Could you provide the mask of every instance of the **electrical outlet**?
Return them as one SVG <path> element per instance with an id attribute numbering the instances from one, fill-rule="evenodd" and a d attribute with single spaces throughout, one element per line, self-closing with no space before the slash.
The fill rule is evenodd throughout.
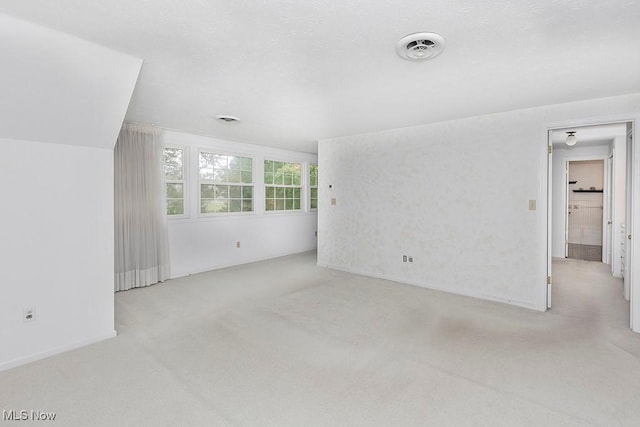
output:
<path id="1" fill-rule="evenodd" d="M 407 255 L 403 255 L 402 258 L 402 262 L 406 263 L 408 259 Z"/>
<path id="2" fill-rule="evenodd" d="M 331 205 L 336 205 L 337 203 L 337 199 L 335 198 L 331 198 Z"/>
<path id="3" fill-rule="evenodd" d="M 35 307 L 27 307 L 23 308 L 23 321 L 26 322 L 30 322 L 35 321 L 36 317 L 35 315 L 36 315 Z"/>
<path id="4" fill-rule="evenodd" d="M 408 261 L 409 263 L 413 263 L 414 261 L 414 260 L 413 256 L 408 256 Z"/>
<path id="5" fill-rule="evenodd" d="M 238 242 L 237 240 L 236 244 L 236 248 L 240 248 L 241 245 L 239 240 Z"/>

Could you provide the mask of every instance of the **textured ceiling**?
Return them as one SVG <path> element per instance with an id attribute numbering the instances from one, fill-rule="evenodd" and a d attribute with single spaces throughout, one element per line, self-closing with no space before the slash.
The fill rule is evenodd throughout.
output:
<path id="1" fill-rule="evenodd" d="M 315 152 L 318 139 L 428 123 L 487 113 L 636 92 L 640 92 L 640 4 L 639 0 L 573 1 L 552 0 L 512 1 L 449 0 L 339 1 L 267 0 L 2 0 L 0 12 L 72 34 L 144 59 L 143 67 L 127 116 L 128 120 L 152 123 L 164 127 L 258 144 Z M 447 47 L 440 57 L 424 63 L 411 63 L 397 58 L 394 44 L 406 34 L 420 31 L 436 32 L 446 37 Z M 228 126 L 213 119 L 218 113 L 239 116 L 243 122 Z"/>

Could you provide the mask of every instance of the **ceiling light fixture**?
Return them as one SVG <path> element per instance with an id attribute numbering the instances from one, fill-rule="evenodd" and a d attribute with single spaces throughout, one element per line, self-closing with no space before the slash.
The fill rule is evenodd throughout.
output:
<path id="1" fill-rule="evenodd" d="M 565 142 L 567 146 L 574 146 L 577 142 L 577 138 L 575 135 L 576 131 L 570 131 L 566 132 L 568 135 Z"/>
<path id="2" fill-rule="evenodd" d="M 235 123 L 239 121 L 240 121 L 240 119 L 234 116 L 226 115 L 216 115 L 216 119 L 217 119 L 226 123 Z"/>
<path id="3" fill-rule="evenodd" d="M 441 54 L 445 46 L 445 39 L 438 34 L 434 33 L 421 32 L 419 33 L 413 33 L 406 36 L 399 40 L 396 47 L 396 50 L 399 56 L 404 59 L 410 61 L 423 61 L 432 59 Z"/>

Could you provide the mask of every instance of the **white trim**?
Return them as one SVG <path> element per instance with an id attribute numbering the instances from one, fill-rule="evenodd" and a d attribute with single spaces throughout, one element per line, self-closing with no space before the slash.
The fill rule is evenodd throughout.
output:
<path id="1" fill-rule="evenodd" d="M 164 128 L 164 141 L 166 146 L 187 147 L 189 160 L 185 164 L 187 168 L 187 200 L 189 217 L 171 218 L 171 223 L 176 224 L 188 222 L 214 221 L 224 218 L 257 218 L 273 214 L 282 215 L 290 214 L 299 215 L 308 213 L 302 209 L 295 211 L 270 211 L 266 214 L 264 203 L 264 160 L 274 158 L 286 162 L 293 163 L 318 162 L 317 154 L 263 146 L 203 135 L 199 135 L 177 130 L 168 129 Z M 199 155 L 201 151 L 252 158 L 254 162 L 253 167 L 253 212 L 204 214 L 200 214 L 199 183 Z"/>
<path id="2" fill-rule="evenodd" d="M 192 275 L 204 273 L 221 269 L 233 267 L 241 265 L 254 263 L 282 257 L 308 253 L 317 251 L 317 249 L 311 249 L 309 250 L 298 251 L 290 252 L 279 252 L 273 255 L 262 257 L 257 257 L 244 260 L 240 261 L 241 262 L 227 263 L 218 265 L 188 272 L 181 272 L 174 275 L 168 280 L 175 279 Z"/>
<path id="3" fill-rule="evenodd" d="M 565 120 L 553 122 L 548 122 L 544 124 L 544 129 L 552 130 L 563 129 L 573 127 L 592 126 L 631 122 L 639 118 L 640 116 L 632 114 L 617 114 L 615 115 L 603 116 L 591 118 L 586 118 L 569 120 Z"/>
<path id="4" fill-rule="evenodd" d="M 308 212 L 316 212 L 317 210 L 318 194 L 316 190 L 316 208 L 311 208 L 311 191 L 314 187 L 318 191 L 318 182 L 319 168 L 317 163 L 310 162 L 306 162 L 307 164 L 307 176 L 308 184 L 307 186 L 308 190 L 308 194 L 306 198 L 308 206 Z M 316 177 L 316 185 L 312 187 L 310 179 L 311 166 L 316 166 L 318 173 Z"/>
<path id="5" fill-rule="evenodd" d="M 632 252 L 626 254 L 628 262 L 631 262 L 630 275 L 630 317 L 631 327 L 634 332 L 640 333 L 640 287 L 638 281 L 638 277 L 640 277 L 640 236 L 636 235 L 636 231 L 640 231 L 640 185 L 636 185 L 640 182 L 640 145 L 637 141 L 638 129 L 638 123 L 640 123 L 640 114 L 630 120 L 632 128 L 632 166 L 631 193 L 632 197 L 631 204 L 631 221 L 627 220 L 626 224 L 631 226 L 631 230 L 627 229 L 627 233 L 632 235 L 630 248 Z"/>
<path id="6" fill-rule="evenodd" d="M 540 183 L 539 187 L 540 199 L 544 204 L 547 215 L 539 215 L 538 234 L 541 243 L 539 247 L 540 259 L 544 261 L 540 265 L 538 274 L 546 280 L 546 275 L 550 272 L 547 255 L 551 249 L 552 242 L 550 238 L 552 223 L 550 216 L 551 205 L 549 200 L 550 194 L 551 177 L 548 150 L 551 130 L 572 127 L 617 123 L 631 123 L 633 131 L 634 139 L 637 138 L 638 123 L 640 123 L 640 112 L 631 114 L 622 114 L 543 123 L 541 131 L 542 152 L 544 160 L 540 164 Z M 630 326 L 633 331 L 640 333 L 640 284 L 634 276 L 640 276 L 640 256 L 635 256 L 640 253 L 640 237 L 631 239 L 630 252 L 626 254 L 627 260 L 630 264 Z M 632 218 L 626 218 L 627 233 L 633 236 L 634 230 L 640 228 L 640 185 L 634 185 L 631 191 L 632 196 L 631 205 Z M 634 142 L 632 144 L 632 175 L 631 184 L 640 182 L 640 145 Z M 541 286 L 540 296 L 542 300 L 546 300 L 547 288 Z"/>
<path id="7" fill-rule="evenodd" d="M 457 295 L 476 298 L 484 300 L 512 305 L 537 311 L 545 311 L 536 305 L 525 301 L 516 300 L 496 295 L 470 291 L 466 292 L 455 289 L 451 289 L 445 286 L 421 283 L 416 281 L 395 278 L 384 275 L 374 275 L 367 271 L 340 266 L 336 266 L 329 264 L 317 263 L 318 267 L 328 268 L 371 278 L 387 280 L 404 285 L 416 286 L 425 289 Z"/>
<path id="8" fill-rule="evenodd" d="M 308 212 L 301 208 L 300 209 L 284 210 L 266 210 L 265 208 L 264 215 L 267 216 L 274 216 L 272 215 L 279 216 L 285 214 L 296 214 L 294 215 L 308 214 Z M 265 200 L 266 202 L 266 197 Z"/>
<path id="9" fill-rule="evenodd" d="M 550 237 L 552 220 L 551 215 L 552 192 L 550 188 L 552 181 L 552 155 L 549 154 L 549 147 L 552 147 L 551 140 L 551 133 L 547 126 L 543 126 L 541 130 L 541 135 L 540 139 L 543 144 L 540 148 L 540 177 L 538 191 L 539 210 L 545 213 L 544 215 L 537 214 L 538 219 L 539 255 L 540 253 L 536 283 L 541 285 L 536 289 L 537 298 L 534 299 L 535 309 L 542 311 L 546 311 L 551 304 L 550 295 L 551 284 L 547 284 L 547 277 L 551 275 L 551 241 Z"/>
<path id="10" fill-rule="evenodd" d="M 72 343 L 67 345 L 59 346 L 48 350 L 5 362 L 0 365 L 0 372 L 20 366 L 58 354 L 79 348 L 117 336 L 117 332 L 114 330 L 108 333 Z"/>
<path id="11" fill-rule="evenodd" d="M 178 220 L 190 218 L 189 199 L 189 187 L 188 182 L 190 158 L 189 153 L 189 147 L 172 143 L 170 144 L 164 143 L 164 149 L 177 149 L 182 150 L 182 166 L 183 180 L 167 180 L 165 174 L 165 192 L 166 190 L 166 184 L 173 183 L 179 183 L 183 185 L 183 205 L 184 213 L 180 215 L 172 215 L 166 214 L 167 220 Z"/>
<path id="12" fill-rule="evenodd" d="M 553 162 L 553 146 L 552 142 L 551 131 L 547 129 L 546 134 L 546 150 L 547 183 L 546 188 L 547 196 L 545 200 L 547 207 L 547 226 L 546 230 L 547 238 L 546 269 L 546 276 L 545 280 L 546 286 L 545 299 L 546 297 L 545 310 L 551 308 L 552 302 L 552 241 L 552 229 L 551 227 L 553 214 L 552 209 L 552 198 L 553 194 L 552 190 L 553 178 L 552 180 Z"/>
<path id="13" fill-rule="evenodd" d="M 307 187 L 308 180 L 305 180 L 307 161 L 290 161 L 278 160 L 265 156 L 262 163 L 263 167 L 262 183 L 264 190 L 264 211 L 265 215 L 271 215 L 285 212 L 292 213 L 303 213 L 307 211 L 306 207 L 304 203 L 306 193 L 305 190 Z M 293 184 L 286 184 L 266 183 L 263 176 L 268 172 L 264 172 L 264 164 L 268 161 L 274 163 L 280 163 L 300 166 L 300 184 L 297 185 Z M 266 187 L 282 188 L 299 189 L 299 209 L 276 209 L 266 210 Z M 277 198 L 273 196 L 272 200 L 276 200 Z M 292 200 L 295 202 L 295 196 Z M 286 202 L 286 197 L 284 199 Z"/>
<path id="14" fill-rule="evenodd" d="M 255 154 L 250 155 L 237 153 L 230 151 L 198 147 L 196 161 L 197 193 L 196 218 L 224 217 L 229 216 L 248 216 L 255 215 L 256 211 L 256 206 L 255 202 L 256 198 L 255 191 L 256 186 L 255 182 L 256 178 L 256 158 Z M 251 183 L 246 183 L 242 182 L 238 183 L 224 182 L 220 183 L 212 182 L 205 182 L 200 179 L 200 156 L 202 152 L 209 154 L 221 156 L 229 156 L 241 158 L 251 159 L 252 163 L 251 171 L 252 175 L 252 179 Z M 222 212 L 202 213 L 201 208 L 201 185 L 225 185 L 229 186 L 233 185 L 238 186 L 252 186 L 252 211 L 228 212 Z M 240 173 L 244 171 L 241 168 Z"/>
<path id="15" fill-rule="evenodd" d="M 603 199 L 605 194 L 607 194 L 606 201 L 607 208 L 603 210 L 603 226 L 606 227 L 606 251 L 603 247 L 603 263 L 604 263 L 610 266 L 610 271 L 614 277 L 618 277 L 614 272 L 614 264 L 615 222 L 616 224 L 615 217 L 616 214 L 614 206 L 615 202 L 615 183 L 614 168 L 615 148 L 612 147 L 606 161 L 606 179 L 604 184 L 606 193 L 603 192 Z"/>

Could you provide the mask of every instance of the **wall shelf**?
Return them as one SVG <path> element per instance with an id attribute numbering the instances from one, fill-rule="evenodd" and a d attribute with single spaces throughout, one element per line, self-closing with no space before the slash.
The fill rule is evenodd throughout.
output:
<path id="1" fill-rule="evenodd" d="M 580 193 L 603 193 L 603 190 L 601 189 L 599 190 L 572 190 L 573 192 Z"/>

